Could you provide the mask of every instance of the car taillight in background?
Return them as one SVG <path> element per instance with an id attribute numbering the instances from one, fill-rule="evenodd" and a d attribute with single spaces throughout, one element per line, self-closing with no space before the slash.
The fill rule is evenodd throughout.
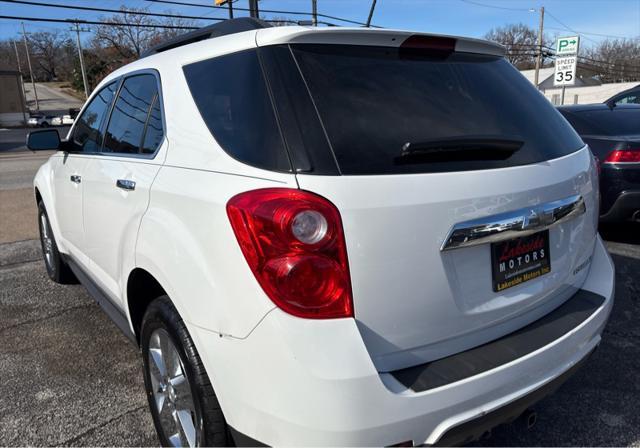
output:
<path id="1" fill-rule="evenodd" d="M 640 163 L 640 148 L 630 148 L 632 149 L 619 150 L 615 150 L 610 152 L 602 163 Z"/>
<path id="2" fill-rule="evenodd" d="M 345 241 L 340 214 L 334 205 L 327 200 L 315 194 L 295 189 L 270 188 L 245 192 L 231 198 L 227 205 L 227 211 L 232 227 L 249 266 L 264 291 L 277 306 L 290 314 L 304 318 L 327 319 L 353 316 L 353 307 Z"/>

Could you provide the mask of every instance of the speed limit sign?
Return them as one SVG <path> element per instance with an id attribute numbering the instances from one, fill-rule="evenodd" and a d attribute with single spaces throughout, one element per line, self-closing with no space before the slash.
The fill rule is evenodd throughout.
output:
<path id="1" fill-rule="evenodd" d="M 556 57 L 555 63 L 554 86 L 559 86 L 574 85 L 575 83 L 576 68 L 577 62 L 577 56 L 573 55 L 574 56 Z"/>

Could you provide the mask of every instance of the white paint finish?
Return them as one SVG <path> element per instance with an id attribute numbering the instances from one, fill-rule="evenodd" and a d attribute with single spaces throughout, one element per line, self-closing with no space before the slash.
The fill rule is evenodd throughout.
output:
<path id="1" fill-rule="evenodd" d="M 567 298 L 570 290 L 578 288 L 584 279 L 584 273 L 572 276 L 573 268 L 586 259 L 592 251 L 597 213 L 589 152 L 587 147 L 570 155 L 547 162 L 503 169 L 461 172 L 408 175 L 327 177 L 298 175 L 300 187 L 326 197 L 338 207 L 343 218 L 353 289 L 355 314 L 361 333 L 378 369 L 383 371 L 401 368 L 439 358 L 502 336 L 540 317 Z M 579 193 L 585 198 L 587 213 L 550 229 L 551 273 L 499 293 L 492 292 L 489 244 L 443 252 L 439 250 L 450 229 L 457 223 L 566 198 Z"/>
<path id="2" fill-rule="evenodd" d="M 389 375 L 378 373 L 373 365 L 353 320 L 310 321 L 289 316 L 278 309 L 271 311 L 244 341 L 233 340 L 195 327 L 189 328 L 207 370 L 217 391 L 228 422 L 236 429 L 271 446 L 317 445 L 322 446 L 386 446 L 408 440 L 433 443 L 449 429 L 517 399 L 557 377 L 587 355 L 600 342 L 600 333 L 613 305 L 610 294 L 604 305 L 588 320 L 568 334 L 539 350 L 503 366 L 459 382 L 421 393 L 408 391 L 394 392 L 386 385 L 396 381 Z M 595 292 L 604 293 L 613 287 L 613 272 L 609 257 L 598 237 L 590 280 L 600 286 Z"/>
<path id="3" fill-rule="evenodd" d="M 166 154 L 166 139 L 154 159 L 120 157 L 107 155 L 97 156 L 88 156 L 83 177 L 84 198 L 82 207 L 85 232 L 84 252 L 91 260 L 93 277 L 111 297 L 125 309 L 124 297 L 129 273 L 135 268 L 135 244 L 141 219 L 148 206 L 151 186 Z M 118 179 L 135 181 L 136 185 L 134 191 L 126 191 L 117 187 L 116 183 Z"/>
<path id="4" fill-rule="evenodd" d="M 456 39 L 455 51 L 490 54 L 501 56 L 505 55 L 505 48 L 498 44 L 483 40 L 464 37 L 415 32 L 403 30 L 360 28 L 338 27 L 330 28 L 297 27 L 277 27 L 258 30 L 256 39 L 258 46 L 263 46 L 288 43 L 297 44 L 317 43 L 322 44 L 339 44 L 362 45 L 397 47 L 410 36 L 418 35 L 428 37 L 447 37 Z"/>
<path id="5" fill-rule="evenodd" d="M 246 262 L 234 235 L 226 211 L 226 204 L 230 198 L 241 192 L 258 188 L 279 187 L 297 188 L 294 176 L 290 175 L 287 184 L 247 177 L 165 166 L 160 171 L 154 183 L 149 207 L 141 225 L 136 252 L 136 264 L 152 273 L 162 273 L 173 293 L 172 298 L 183 306 L 185 319 L 201 327 L 238 338 L 244 338 L 266 313 L 275 306 L 261 289 Z"/>
<path id="6" fill-rule="evenodd" d="M 56 234 L 56 240 L 60 239 L 71 254 L 78 257 L 82 256 L 82 248 L 85 243 L 82 207 L 83 194 L 84 186 L 82 182 L 76 183 L 71 181 L 71 176 L 82 176 L 87 162 L 86 158 L 71 154 L 56 153 L 47 163 L 51 165 L 52 175 L 52 194 L 54 203 L 52 208 L 47 210 L 50 215 L 55 215 L 60 231 L 59 238 Z"/>

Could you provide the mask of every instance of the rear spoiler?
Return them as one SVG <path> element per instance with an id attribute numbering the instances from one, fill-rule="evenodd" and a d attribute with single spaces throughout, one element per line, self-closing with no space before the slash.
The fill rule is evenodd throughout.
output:
<path id="1" fill-rule="evenodd" d="M 499 44 L 479 39 L 396 30 L 363 28 L 328 28 L 294 27 L 273 27 L 259 30 L 256 37 L 257 46 L 303 43 L 355 45 L 401 47 L 406 41 L 410 42 L 422 38 L 426 41 L 431 40 L 435 42 L 450 41 L 454 47 L 453 51 L 458 52 L 484 54 L 500 56 L 505 56 L 506 48 Z"/>

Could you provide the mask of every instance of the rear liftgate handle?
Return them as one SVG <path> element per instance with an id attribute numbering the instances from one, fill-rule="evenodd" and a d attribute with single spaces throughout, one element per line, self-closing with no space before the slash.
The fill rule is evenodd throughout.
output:
<path id="1" fill-rule="evenodd" d="M 442 246 L 440 251 L 445 251 L 460 248 L 501 241 L 511 238 L 525 236 L 544 230 L 582 214 L 586 211 L 584 199 L 579 195 L 575 195 L 563 199 L 535 206 L 457 224 L 452 228 Z"/>

